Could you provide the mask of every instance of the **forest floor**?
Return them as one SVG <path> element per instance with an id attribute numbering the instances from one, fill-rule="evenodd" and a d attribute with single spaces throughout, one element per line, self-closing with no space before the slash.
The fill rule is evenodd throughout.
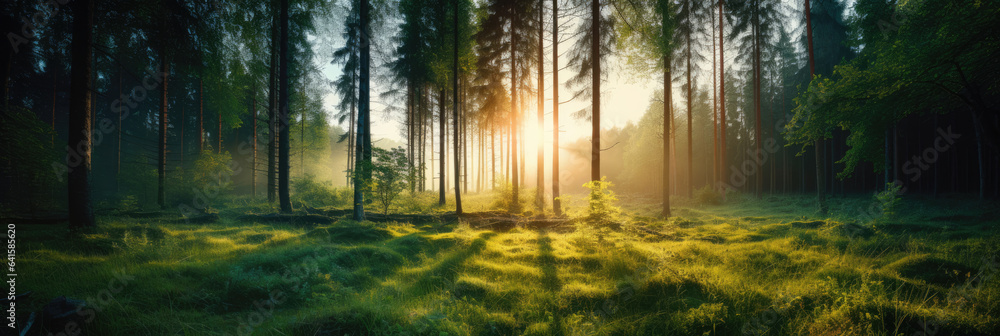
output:
<path id="1" fill-rule="evenodd" d="M 376 223 L 337 219 L 327 223 L 258 223 L 236 219 L 240 214 L 269 212 L 268 206 L 243 201 L 221 210 L 218 222 L 206 224 L 177 223 L 177 217 L 128 218 L 118 215 L 100 215 L 98 230 L 70 235 L 63 225 L 21 226 L 18 232 L 18 292 L 33 291 L 17 311 L 24 316 L 60 296 L 87 301 L 77 315 L 87 335 L 545 335 L 636 334 L 663 335 L 989 335 L 1000 331 L 1000 282 L 998 262 L 1000 206 L 968 199 L 905 198 L 896 220 L 869 227 L 863 212 L 872 204 L 871 195 L 831 198 L 831 217 L 816 218 L 814 198 L 806 194 L 732 199 L 724 205 L 698 206 L 681 198 L 669 220 L 656 219 L 659 207 L 657 200 L 622 196 L 624 230 L 604 233 L 567 227 L 544 230 L 517 228 L 503 232 L 474 229 L 464 222 Z M 466 197 L 467 211 L 487 210 L 492 199 L 487 195 Z M 569 214 L 580 216 L 584 208 L 579 196 Z M 426 207 L 428 214 L 449 209 Z"/>

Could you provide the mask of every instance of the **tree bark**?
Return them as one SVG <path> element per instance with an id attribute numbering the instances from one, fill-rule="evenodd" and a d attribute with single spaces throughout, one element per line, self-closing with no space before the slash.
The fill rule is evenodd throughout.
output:
<path id="1" fill-rule="evenodd" d="M 278 56 L 280 40 L 280 23 L 278 18 L 272 21 L 269 81 L 268 108 L 268 125 L 267 166 L 267 195 L 268 201 L 272 203 L 277 200 L 276 166 L 277 144 L 277 122 L 278 108 L 277 104 L 278 88 Z M 201 144 L 201 133 L 199 133 L 199 141 Z"/>
<path id="2" fill-rule="evenodd" d="M 79 164 L 70 168 L 68 176 L 68 200 L 69 224 L 71 228 L 96 227 L 90 193 L 91 145 L 91 111 L 92 47 L 94 23 L 93 14 L 94 7 L 92 0 L 77 0 L 74 4 L 73 39 L 71 43 L 72 57 L 70 104 L 68 140 L 67 150 L 79 156 Z"/>
<path id="3" fill-rule="evenodd" d="M 559 65 L 558 56 L 559 36 L 558 29 L 559 25 L 558 14 L 558 0 L 552 0 L 553 14 L 552 12 L 553 22 L 553 52 L 552 56 L 553 68 L 553 125 L 552 182 L 553 204 L 553 212 L 555 216 L 561 216 L 562 214 L 560 195 L 560 181 L 559 140 L 559 76 L 558 78 Z"/>
<path id="4" fill-rule="evenodd" d="M 166 159 L 166 145 L 168 125 L 168 82 L 170 70 L 170 65 L 166 55 L 166 49 L 164 46 L 161 56 L 162 68 L 164 72 L 163 77 L 163 86 L 161 91 L 162 95 L 161 108 L 159 120 L 158 166 L 158 204 L 162 210 L 166 210 L 165 187 Z"/>
<path id="5" fill-rule="evenodd" d="M 817 199 L 820 215 L 827 215 L 827 209 L 825 197 L 825 180 L 824 176 L 822 148 L 823 142 L 821 138 L 814 141 L 816 164 L 816 169 Z M 813 46 L 813 39 L 811 25 L 810 0 L 805 0 L 805 6 L 806 26 L 810 73 L 810 80 L 815 76 L 815 60 Z"/>
<path id="6" fill-rule="evenodd" d="M 663 64 L 664 68 L 663 83 L 663 119 L 663 146 L 662 150 L 663 158 L 662 178 L 663 182 L 662 199 L 662 215 L 665 219 L 671 216 L 670 203 L 670 144 L 673 114 L 672 111 L 672 99 L 671 72 L 670 68 L 671 64 L 671 60 L 669 52 L 664 55 Z"/>
<path id="7" fill-rule="evenodd" d="M 693 169 L 693 145 L 692 124 L 693 88 L 691 76 L 691 59 L 693 55 L 693 51 L 691 45 L 691 31 L 693 28 L 692 26 L 687 32 L 685 37 L 687 46 L 686 64 L 687 98 L 687 144 L 688 148 L 687 173 L 688 173 L 686 186 L 688 198 L 693 198 L 693 182 L 694 178 Z"/>
<path id="8" fill-rule="evenodd" d="M 445 161 L 447 152 L 446 143 L 446 136 L 447 132 L 446 127 L 446 122 L 447 116 L 445 110 L 446 99 L 443 87 L 440 91 L 439 100 L 439 116 L 438 120 L 440 133 L 439 136 L 439 178 L 439 205 L 446 205 L 446 163 Z"/>
<path id="9" fill-rule="evenodd" d="M 289 0 L 280 0 L 280 31 L 279 92 L 279 146 L 278 191 L 278 195 L 281 213 L 292 213 L 292 208 L 289 196 L 289 130 L 288 126 L 289 120 L 289 75 L 288 71 L 289 53 L 288 37 L 289 33 Z"/>
<path id="10" fill-rule="evenodd" d="M 591 0 L 591 17 L 592 21 L 591 44 L 592 80 L 592 144 L 591 181 L 598 181 L 601 179 L 600 162 L 600 120 L 601 116 L 600 112 L 601 76 L 600 51 L 600 22 L 601 18 L 600 7 L 600 0 Z"/>
<path id="11" fill-rule="evenodd" d="M 461 140 L 459 128 L 459 83 L 458 79 L 459 75 L 458 54 L 459 42 L 458 9 L 458 1 L 454 1 L 453 26 L 453 96 L 453 127 L 455 135 L 454 137 L 454 163 L 455 193 L 456 213 L 460 215 L 463 213 L 461 199 L 461 168 L 462 156 L 460 153 L 460 142 Z"/>
<path id="12" fill-rule="evenodd" d="M 509 211 L 512 213 L 520 213 L 519 190 L 518 161 L 517 153 L 518 147 L 517 129 L 519 125 L 519 112 L 517 102 L 518 98 L 517 85 L 517 73 L 515 48 L 518 40 L 516 34 L 512 28 L 511 33 L 511 89 L 510 132 L 509 136 L 510 142 L 510 158 L 510 168 L 512 179 L 512 197 Z"/>
<path id="13" fill-rule="evenodd" d="M 543 139 L 544 135 L 544 77 L 543 46 L 544 20 L 543 16 L 544 12 L 544 0 L 539 0 L 538 7 L 538 20 L 537 71 L 538 75 L 537 82 L 538 91 L 537 108 L 537 143 L 536 152 L 537 156 L 536 189 L 536 195 L 535 199 L 536 207 L 540 212 L 544 212 L 544 195 L 545 191 L 544 176 L 544 143 Z"/>
<path id="14" fill-rule="evenodd" d="M 356 159 L 355 170 L 362 165 L 367 165 L 361 172 L 361 180 L 367 183 L 371 181 L 370 171 L 367 167 L 371 162 L 370 113 L 370 68 L 370 53 L 369 4 L 368 0 L 360 0 L 360 9 L 361 23 L 360 42 L 361 46 L 360 53 L 359 109 L 358 114 L 359 123 L 357 139 L 359 143 L 356 148 L 359 152 Z M 364 207 L 364 197 L 361 189 L 362 185 L 355 178 L 354 189 L 354 199 L 353 218 L 358 221 L 365 220 Z"/>
<path id="15" fill-rule="evenodd" d="M 198 135 L 197 139 L 199 144 L 199 155 L 204 149 L 204 120 L 203 111 L 203 80 L 199 78 L 199 106 L 198 129 Z"/>
<path id="16" fill-rule="evenodd" d="M 253 118 L 253 156 L 252 160 L 254 162 L 250 164 L 250 194 L 251 198 L 256 199 L 257 197 L 257 88 L 255 87 L 253 91 L 253 101 L 250 105 L 252 110 L 251 115 Z M 184 145 L 182 140 L 181 145 L 182 147 Z M 182 158 L 185 155 L 181 155 Z"/>

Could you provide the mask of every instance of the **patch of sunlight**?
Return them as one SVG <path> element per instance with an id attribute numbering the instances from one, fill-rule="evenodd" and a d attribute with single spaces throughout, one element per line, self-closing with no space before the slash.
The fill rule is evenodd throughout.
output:
<path id="1" fill-rule="evenodd" d="M 536 266 L 532 265 L 528 265 L 521 263 L 510 262 L 506 260 L 495 262 L 484 260 L 480 258 L 472 259 L 467 266 L 471 269 L 485 272 L 494 275 L 499 275 L 517 277 L 533 278 L 535 277 L 540 278 L 542 274 L 541 270 Z"/>
<path id="2" fill-rule="evenodd" d="M 612 287 L 606 286 L 598 286 L 594 283 L 589 281 L 571 280 L 564 284 L 563 285 L 559 294 L 563 297 L 568 298 L 598 298 L 610 295 L 613 293 Z"/>

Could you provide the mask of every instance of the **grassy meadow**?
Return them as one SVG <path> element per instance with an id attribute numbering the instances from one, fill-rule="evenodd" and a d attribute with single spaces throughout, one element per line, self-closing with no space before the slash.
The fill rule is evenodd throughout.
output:
<path id="1" fill-rule="evenodd" d="M 172 214 L 137 219 L 119 214 L 100 214 L 96 231 L 71 233 L 62 225 L 22 227 L 19 231 L 19 289 L 33 291 L 21 311 L 36 311 L 59 295 L 87 302 L 79 308 L 86 335 L 991 335 L 1000 330 L 1000 284 L 996 254 L 1000 241 L 997 231 L 1000 208 L 970 200 L 905 197 L 892 220 L 867 218 L 871 195 L 831 198 L 831 218 L 815 218 L 814 199 L 800 195 L 755 198 L 734 194 L 722 205 L 704 205 L 687 199 L 678 199 L 670 220 L 659 219 L 657 200 L 622 195 L 621 230 L 596 230 L 578 221 L 543 230 L 518 227 L 508 231 L 485 230 L 465 222 L 379 223 L 334 219 L 329 223 L 259 223 L 236 218 L 243 213 L 274 213 L 268 204 L 234 199 L 213 224 L 185 223 Z M 434 193 L 401 200 L 400 209 L 431 214 L 447 209 L 414 204 L 433 204 Z M 466 198 L 466 211 L 490 210 L 495 196 L 486 194 Z M 583 195 L 569 201 L 570 217 L 584 217 L 586 210 Z"/>

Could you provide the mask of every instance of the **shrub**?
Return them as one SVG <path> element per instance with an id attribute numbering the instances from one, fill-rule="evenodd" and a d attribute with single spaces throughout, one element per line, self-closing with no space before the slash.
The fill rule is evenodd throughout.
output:
<path id="1" fill-rule="evenodd" d="M 342 204 L 347 200 L 341 191 L 333 187 L 331 181 L 320 181 L 313 175 L 307 174 L 292 181 L 292 186 L 295 192 L 293 196 L 293 200 L 298 203 L 316 207 L 338 205 Z"/>
<path id="2" fill-rule="evenodd" d="M 877 193 L 873 196 L 874 200 L 878 205 L 882 215 L 875 222 L 883 222 L 895 219 L 896 215 L 896 210 L 901 202 L 899 195 L 902 188 L 902 184 L 892 183 L 888 183 L 885 190 Z"/>
<path id="3" fill-rule="evenodd" d="M 721 204 L 721 194 L 710 186 L 706 185 L 696 191 L 695 195 L 695 199 L 698 204 L 705 205 L 716 205 Z"/>
<path id="4" fill-rule="evenodd" d="M 588 198 L 589 210 L 587 221 L 592 225 L 598 228 L 617 228 L 621 210 L 616 204 L 618 200 L 617 196 L 610 188 L 614 185 L 605 178 L 605 177 L 598 181 L 591 181 L 582 185 L 590 190 Z"/>
<path id="5" fill-rule="evenodd" d="M 138 198 L 134 195 L 126 195 L 120 199 L 117 211 L 118 210 L 121 213 L 125 213 L 134 212 L 139 210 L 139 205 Z"/>
<path id="6" fill-rule="evenodd" d="M 500 180 L 496 182 L 497 186 L 493 191 L 493 199 L 490 206 L 492 209 L 499 210 L 508 210 L 512 209 L 513 191 L 513 185 L 505 180 Z M 521 205 L 525 203 L 523 198 L 526 193 L 520 192 L 518 199 L 518 203 L 516 209 L 522 209 Z"/>
<path id="7" fill-rule="evenodd" d="M 371 199 L 382 207 L 384 214 L 388 214 L 388 210 L 396 198 L 408 188 L 409 164 L 405 151 L 401 146 L 390 150 L 386 150 L 381 148 L 373 148 L 372 179 L 372 184 L 370 188 Z"/>

